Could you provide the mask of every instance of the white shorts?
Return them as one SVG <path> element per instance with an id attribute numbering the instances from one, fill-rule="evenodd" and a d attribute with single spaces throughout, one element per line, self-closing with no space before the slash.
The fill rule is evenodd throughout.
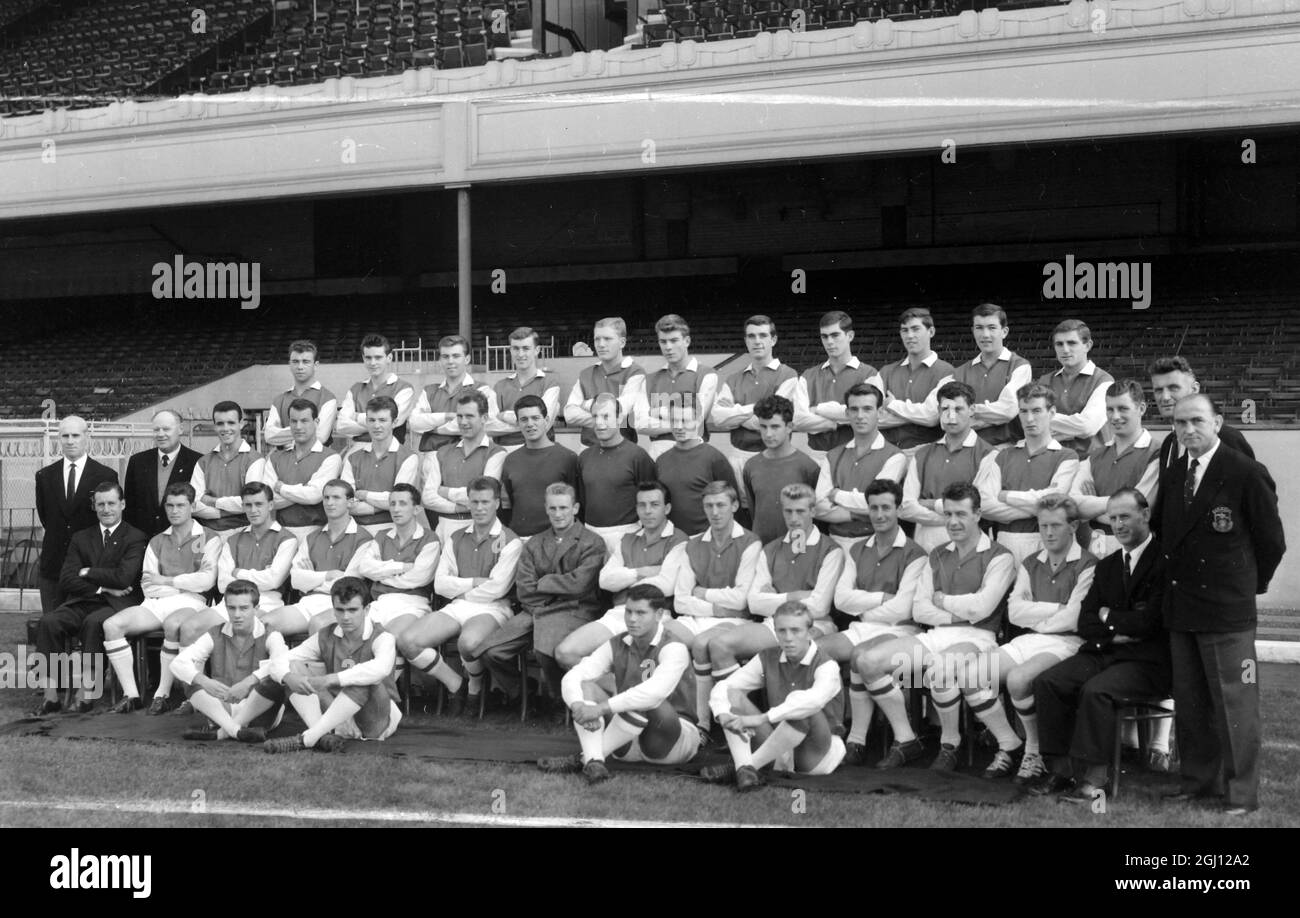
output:
<path id="1" fill-rule="evenodd" d="M 333 611 L 332 600 L 328 594 L 310 593 L 302 596 L 292 608 L 300 615 L 308 625 L 314 617 L 322 612 Z"/>
<path id="2" fill-rule="evenodd" d="M 382 741 L 390 737 L 396 730 L 402 717 L 401 709 L 396 703 L 390 700 L 390 713 L 388 725 L 382 734 L 377 737 L 366 738 L 357 726 L 354 718 L 349 718 L 333 730 L 334 734 L 348 739 Z"/>
<path id="3" fill-rule="evenodd" d="M 814 619 L 812 626 L 813 639 L 833 634 L 838 632 L 833 622 L 829 619 Z M 774 616 L 764 619 L 763 624 L 775 638 Z"/>
<path id="4" fill-rule="evenodd" d="M 476 603 L 458 599 L 449 603 L 438 611 L 452 618 L 459 623 L 462 627 L 472 619 L 479 616 L 490 615 L 499 626 L 503 624 L 512 616 L 512 611 L 507 607 L 484 603 Z"/>
<path id="5" fill-rule="evenodd" d="M 1054 657 L 1058 662 L 1069 658 L 1076 654 L 1084 642 L 1083 638 L 1074 635 L 1029 633 L 1022 635 L 1000 646 L 1000 650 L 1005 652 L 1014 662 L 1016 666 L 1022 665 L 1033 657 L 1045 654 Z"/>
<path id="6" fill-rule="evenodd" d="M 181 593 L 173 596 L 157 598 L 146 598 L 141 602 L 140 607 L 150 612 L 158 622 L 160 626 L 173 614 L 180 611 L 205 608 L 208 604 L 201 596 L 191 593 Z"/>
<path id="7" fill-rule="evenodd" d="M 223 547 L 235 533 L 242 531 L 242 527 L 235 527 L 230 529 L 220 530 L 208 530 L 218 537 L 218 538 Z M 206 521 L 199 520 L 200 524 Z"/>
<path id="8" fill-rule="evenodd" d="M 641 750 L 639 741 L 631 743 L 626 754 L 613 756 L 618 762 L 642 762 L 650 764 L 669 765 L 682 764 L 691 760 L 697 753 L 702 743 L 701 733 L 695 724 L 685 719 L 680 719 L 681 731 L 678 739 L 670 751 L 663 757 L 648 757 Z"/>
<path id="9" fill-rule="evenodd" d="M 851 624 L 842 632 L 851 642 L 855 646 L 880 637 L 897 638 L 917 636 L 920 632 L 920 628 L 914 624 L 896 625 L 891 625 L 879 622 L 864 622 L 858 621 Z"/>
<path id="10" fill-rule="evenodd" d="M 739 449 L 731 445 L 728 438 L 725 445 L 718 447 L 727 459 L 735 478 L 741 506 L 748 508 L 749 504 L 748 497 L 743 486 L 743 465 L 758 453 Z"/>
<path id="11" fill-rule="evenodd" d="M 625 605 L 617 605 L 605 613 L 596 623 L 605 627 L 610 633 L 611 637 L 617 636 L 626 633 Z"/>
<path id="12" fill-rule="evenodd" d="M 1121 546 L 1115 537 L 1099 530 L 1094 529 L 1091 533 L 1089 551 L 1099 560 L 1104 558 L 1118 550 Z"/>
<path id="13" fill-rule="evenodd" d="M 389 522 L 374 523 L 360 524 L 358 525 L 364 529 L 373 537 L 377 538 L 380 534 L 393 528 L 393 523 Z"/>
<path id="14" fill-rule="evenodd" d="M 925 525 L 917 524 L 913 538 L 917 545 L 929 554 L 935 550 L 951 540 L 944 525 Z"/>
<path id="15" fill-rule="evenodd" d="M 998 532 L 997 537 L 997 542 L 1007 548 L 1013 555 L 1018 569 L 1026 559 L 1043 550 L 1041 539 L 1039 533 Z"/>
<path id="16" fill-rule="evenodd" d="M 288 527 L 284 527 L 296 537 L 300 543 L 305 542 L 308 537 L 320 531 L 323 527 L 320 525 L 307 525 L 309 526 Z"/>
<path id="17" fill-rule="evenodd" d="M 942 654 L 956 645 L 966 643 L 974 645 L 979 653 L 997 651 L 996 635 L 992 631 L 972 626 L 952 625 L 937 627 L 914 636 L 927 653 Z"/>
<path id="18" fill-rule="evenodd" d="M 369 608 L 368 616 L 374 623 L 387 626 L 394 620 L 405 615 L 420 617 L 431 613 L 431 606 L 428 598 L 402 593 L 386 593 L 373 600 Z"/>
<path id="19" fill-rule="evenodd" d="M 743 625 L 751 623 L 749 619 L 736 617 L 701 617 L 688 615 L 678 616 L 675 620 L 691 633 L 696 636 L 708 631 L 720 625 Z"/>
<path id="20" fill-rule="evenodd" d="M 639 442 L 644 448 L 651 459 L 656 460 L 662 455 L 675 446 L 675 440 L 671 438 L 663 440 L 651 440 L 647 435 L 643 444 Z"/>
<path id="21" fill-rule="evenodd" d="M 281 594 L 277 591 L 262 591 L 259 596 L 258 611 L 264 613 L 278 610 L 285 605 Z M 227 610 L 223 599 L 218 598 L 209 608 L 218 613 L 223 621 L 229 622 Z"/>
<path id="22" fill-rule="evenodd" d="M 631 523 L 607 527 L 585 526 L 589 531 L 601 537 L 606 544 L 607 552 L 611 555 L 618 550 L 623 536 L 638 531 L 640 527 L 639 523 Z"/>
<path id="23" fill-rule="evenodd" d="M 840 536 L 832 534 L 830 537 L 844 552 L 846 558 L 850 557 L 850 552 L 853 547 L 869 536 L 850 537 Z"/>
<path id="24" fill-rule="evenodd" d="M 449 546 L 451 537 L 456 533 L 473 525 L 472 518 L 460 519 L 438 516 L 435 532 L 442 546 Z"/>

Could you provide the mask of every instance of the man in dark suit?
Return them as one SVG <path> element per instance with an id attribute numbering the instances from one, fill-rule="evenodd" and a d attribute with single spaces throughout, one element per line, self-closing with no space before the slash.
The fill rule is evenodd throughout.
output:
<path id="1" fill-rule="evenodd" d="M 38 471 L 35 476 L 36 512 L 44 530 L 39 567 L 39 585 L 43 612 L 52 611 L 63 601 L 58 579 L 73 533 L 95 524 L 95 514 L 90 497 L 96 485 L 104 481 L 117 481 L 117 472 L 88 457 L 89 441 L 86 422 L 80 417 L 70 414 L 59 423 L 59 434 L 62 458 Z"/>
<path id="2" fill-rule="evenodd" d="M 1164 625 L 1169 630 L 1178 739 L 1182 758 L 1182 790 L 1173 796 L 1181 800 L 1226 795 L 1226 812 L 1240 816 L 1258 808 L 1258 763 L 1261 744 L 1255 639 L 1257 616 L 1256 595 L 1264 593 L 1286 549 L 1274 483 L 1263 465 L 1224 445 L 1218 436 L 1223 420 L 1218 405 L 1205 395 L 1181 398 L 1174 411 L 1174 431 L 1189 460 L 1186 467 L 1173 466 L 1158 495 L 1156 505 L 1169 581 L 1164 601 Z"/>
<path id="3" fill-rule="evenodd" d="M 1159 409 L 1162 419 L 1172 424 L 1175 405 L 1181 398 L 1200 392 L 1200 384 L 1186 359 L 1180 356 L 1158 358 L 1150 368 L 1153 397 Z M 1159 461 L 1162 481 L 1170 469 L 1177 465 L 1185 468 L 1187 463 L 1185 451 L 1178 443 L 1177 438 L 1172 431 L 1161 443 Z M 1255 455 L 1244 434 L 1224 422 L 1220 430 L 1220 440 L 1226 445 L 1253 459 Z M 1153 524 L 1158 533 L 1161 521 L 1155 517 Z"/>
<path id="4" fill-rule="evenodd" d="M 162 504 L 167 485 L 178 482 L 189 483 L 201 454 L 180 444 L 182 420 L 176 412 L 170 409 L 161 409 L 152 418 L 155 448 L 134 453 L 129 459 L 124 480 L 127 503 L 126 522 L 144 533 L 149 538 L 165 530 L 169 525 Z"/>
<path id="5" fill-rule="evenodd" d="M 1051 770 L 1029 791 L 1037 796 L 1065 791 L 1061 799 L 1071 802 L 1090 802 L 1104 787 L 1114 752 L 1115 699 L 1138 697 L 1164 698 L 1170 690 L 1169 646 L 1161 622 L 1166 576 L 1160 545 L 1151 534 L 1151 510 L 1141 490 L 1124 487 L 1108 498 L 1107 513 L 1120 548 L 1097 564 L 1093 582 L 1082 603 L 1076 630 L 1085 642 L 1076 655 L 1053 666 L 1034 681 L 1034 694 L 1042 752 Z"/>
<path id="6" fill-rule="evenodd" d="M 79 713 L 89 712 L 102 689 L 93 679 L 92 661 L 104 659 L 102 623 L 113 614 L 141 602 L 140 581 L 148 536 L 123 521 L 124 501 L 121 487 L 115 480 L 98 484 L 93 494 L 93 505 L 99 523 L 72 535 L 59 582 L 67 599 L 58 607 L 44 614 L 37 625 L 36 650 L 47 660 L 67 650 L 67 638 L 80 634 L 83 656 L 82 677 L 74 710 Z M 44 690 L 45 700 L 36 714 L 40 716 L 59 712 L 57 670 L 52 666 L 47 672 Z"/>

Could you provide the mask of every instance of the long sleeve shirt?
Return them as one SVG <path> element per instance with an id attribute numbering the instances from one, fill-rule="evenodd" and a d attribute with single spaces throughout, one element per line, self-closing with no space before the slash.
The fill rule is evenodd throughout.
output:
<path id="1" fill-rule="evenodd" d="M 407 563 L 395 559 L 383 560 L 378 538 L 359 547 L 354 555 L 360 575 L 398 590 L 417 590 L 428 586 L 433 580 L 437 568 L 441 544 L 435 539 L 422 547 L 408 569 Z M 417 540 L 422 539 L 426 532 L 418 524 L 411 539 Z"/>
<path id="2" fill-rule="evenodd" d="M 341 687 L 372 685 L 378 684 L 392 673 L 396 662 L 396 646 L 394 637 L 390 632 L 382 631 L 372 642 L 373 659 L 337 671 L 336 675 Z M 324 662 L 319 645 L 318 633 L 310 636 L 302 643 L 291 649 L 270 656 L 269 676 L 276 681 L 281 683 L 291 670 L 293 663 L 306 664 Z M 369 637 L 373 632 L 373 623 L 367 618 L 362 636 Z"/>
<path id="3" fill-rule="evenodd" d="M 173 576 L 173 585 L 142 582 L 143 595 L 148 598 L 165 598 L 185 593 L 201 594 L 212 588 L 216 581 L 219 556 L 222 548 L 221 539 L 211 535 L 193 520 L 186 540 L 197 540 L 201 548 L 201 559 L 197 570 L 173 575 L 163 574 L 158 556 L 151 541 L 145 552 L 142 573 L 156 578 L 160 576 Z M 169 529 L 156 538 L 171 539 L 173 530 Z"/>
<path id="4" fill-rule="evenodd" d="M 210 632 L 205 632 L 190 645 L 182 649 L 172 662 L 170 668 L 175 678 L 186 685 L 192 685 L 196 677 L 203 672 L 206 663 L 212 654 L 215 646 Z M 253 678 L 259 681 L 270 676 L 275 655 L 287 653 L 287 647 L 281 634 L 277 632 L 270 632 L 266 638 L 267 658 L 259 663 L 252 674 Z"/>
<path id="5" fill-rule="evenodd" d="M 658 662 L 649 678 L 611 696 L 607 702 L 612 712 L 617 714 L 629 711 L 647 711 L 656 708 L 671 696 L 691 662 L 689 651 L 684 643 L 672 642 L 663 647 L 659 653 Z M 597 680 L 613 671 L 613 652 L 609 642 L 605 641 L 567 673 L 562 680 L 561 691 L 564 702 L 570 706 L 584 699 L 582 687 L 584 682 Z"/>
<path id="6" fill-rule="evenodd" d="M 781 703 L 770 708 L 764 715 L 771 724 L 806 718 L 826 707 L 842 690 L 839 665 L 827 658 L 815 671 L 811 688 L 791 691 Z M 713 687 L 709 700 L 710 708 L 716 717 L 731 712 L 730 694 L 732 690 L 748 693 L 765 686 L 766 682 L 762 655 L 755 655 L 746 664 Z M 817 650 L 814 642 L 805 658 L 805 662 L 811 661 Z"/>
<path id="7" fill-rule="evenodd" d="M 329 481 L 340 478 L 344 463 L 341 455 L 335 453 L 325 457 L 306 482 L 298 484 L 282 482 L 276 470 L 274 463 L 267 461 L 263 464 L 261 481 L 274 489 L 277 484 L 281 487 L 274 500 L 274 509 L 281 510 L 293 504 L 312 506 L 321 504 L 323 497 L 323 488 Z M 318 443 L 313 445 L 313 450 L 325 451 L 323 447 Z"/>
<path id="8" fill-rule="evenodd" d="M 298 544 L 297 540 L 287 533 L 278 543 L 271 561 L 267 567 L 259 569 L 237 568 L 231 545 L 239 532 L 221 548 L 218 562 L 217 587 L 223 594 L 232 580 L 241 579 L 252 581 L 263 592 L 279 592 L 288 577 Z M 272 538 L 282 530 L 278 523 L 272 523 L 271 530 L 264 538 Z"/>
<path id="9" fill-rule="evenodd" d="M 1014 582 L 1016 574 L 1014 557 L 1008 552 L 1002 552 L 989 562 L 979 589 L 970 593 L 945 595 L 943 609 L 933 602 L 933 575 L 922 575 L 916 589 L 912 617 L 918 623 L 933 626 L 941 626 L 962 623 L 978 623 L 992 615 Z M 988 548 L 989 541 L 987 535 L 982 535 L 977 550 L 982 552 Z M 949 543 L 935 551 L 957 551 L 955 544 Z"/>

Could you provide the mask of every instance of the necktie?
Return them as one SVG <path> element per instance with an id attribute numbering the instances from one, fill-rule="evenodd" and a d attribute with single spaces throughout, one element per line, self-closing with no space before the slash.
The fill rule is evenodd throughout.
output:
<path id="1" fill-rule="evenodd" d="M 76 489 L 75 478 L 76 469 L 75 464 L 69 463 L 68 469 L 67 488 L 67 493 L 66 498 L 69 503 L 73 501 Z"/>
<path id="2" fill-rule="evenodd" d="M 168 454 L 162 454 L 162 460 L 161 464 L 164 469 L 169 467 L 170 460 Z"/>
<path id="3" fill-rule="evenodd" d="M 1199 463 L 1198 459 L 1192 458 L 1189 464 L 1187 475 L 1185 480 L 1184 495 L 1184 501 L 1185 507 L 1190 507 L 1194 499 L 1196 487 L 1196 473 Z"/>
<path id="4" fill-rule="evenodd" d="M 101 549 L 106 546 L 110 536 L 110 531 L 108 528 L 104 528 L 103 531 Z"/>
<path id="5" fill-rule="evenodd" d="M 1123 584 L 1126 591 L 1128 590 L 1132 575 L 1131 562 L 1131 553 L 1124 551 L 1123 558 L 1124 567 L 1123 578 Z"/>

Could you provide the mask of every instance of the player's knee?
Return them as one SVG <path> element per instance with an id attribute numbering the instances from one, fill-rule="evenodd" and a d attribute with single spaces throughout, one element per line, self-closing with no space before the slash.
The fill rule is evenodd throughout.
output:
<path id="1" fill-rule="evenodd" d="M 186 645 L 192 644 L 203 633 L 204 629 L 201 622 L 197 621 L 187 621 L 180 626 L 178 633 L 179 643 Z"/>
<path id="2" fill-rule="evenodd" d="M 125 626 L 117 620 L 117 616 L 113 616 L 105 621 L 103 627 L 104 637 L 105 641 L 115 641 L 125 637 Z"/>
<path id="3" fill-rule="evenodd" d="M 894 667 L 893 655 L 885 648 L 861 648 L 856 651 L 854 657 L 855 668 L 865 676 L 876 678 L 891 673 Z"/>
<path id="4" fill-rule="evenodd" d="M 786 726 L 798 733 L 806 735 L 812 732 L 814 725 L 811 718 L 801 718 L 799 719 L 793 719 L 782 721 Z"/>
<path id="5" fill-rule="evenodd" d="M 1024 698 L 1033 694 L 1034 675 L 1025 673 L 1018 669 L 1013 669 L 1007 674 L 1006 687 L 1009 694 L 1016 698 Z"/>
<path id="6" fill-rule="evenodd" d="M 457 650 L 460 657 L 463 662 L 470 662 L 478 659 L 480 655 L 479 647 L 482 641 L 469 639 L 463 632 L 457 639 Z"/>
<path id="7" fill-rule="evenodd" d="M 411 629 L 408 629 L 403 632 L 398 634 L 395 639 L 396 648 L 399 655 L 408 660 L 413 660 L 424 649 L 411 634 Z"/>
<path id="8" fill-rule="evenodd" d="M 724 660 L 730 660 L 734 655 L 734 646 L 728 634 L 724 633 L 712 637 L 707 641 L 708 653 L 708 659 L 715 661 Z"/>
<path id="9" fill-rule="evenodd" d="M 556 648 L 556 660 L 561 667 L 566 670 L 571 669 L 581 661 L 582 655 L 571 640 L 567 639 Z"/>

